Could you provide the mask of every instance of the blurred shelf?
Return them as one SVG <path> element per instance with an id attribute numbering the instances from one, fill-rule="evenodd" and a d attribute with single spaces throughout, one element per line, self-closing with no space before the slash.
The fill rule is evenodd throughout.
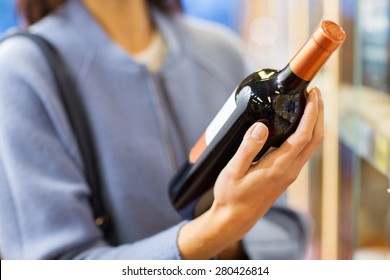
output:
<path id="1" fill-rule="evenodd" d="M 380 247 L 375 248 L 371 248 L 367 247 L 369 248 L 361 248 L 355 251 L 353 257 L 354 260 L 390 260 L 390 253 L 388 249 Z"/>
<path id="2" fill-rule="evenodd" d="M 360 156 L 366 160 L 375 168 L 390 179 L 390 152 L 390 95 L 368 88 L 363 87 L 359 88 L 353 87 L 349 85 L 342 85 L 340 89 L 340 139 Z"/>

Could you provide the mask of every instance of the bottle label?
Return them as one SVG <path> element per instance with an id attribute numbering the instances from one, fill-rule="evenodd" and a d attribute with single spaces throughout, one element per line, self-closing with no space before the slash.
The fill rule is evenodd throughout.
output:
<path id="1" fill-rule="evenodd" d="M 196 144 L 195 144 L 190 153 L 189 158 L 190 163 L 194 164 L 205 150 L 218 133 L 236 108 L 236 100 L 235 102 L 236 89 L 231 95 L 217 114 L 208 126 L 205 131 Z"/>

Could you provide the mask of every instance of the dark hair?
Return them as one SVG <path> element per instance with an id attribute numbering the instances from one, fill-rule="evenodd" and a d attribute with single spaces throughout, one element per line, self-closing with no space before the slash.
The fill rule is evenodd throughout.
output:
<path id="1" fill-rule="evenodd" d="M 22 17 L 25 19 L 27 25 L 31 25 L 38 21 L 47 15 L 55 10 L 61 5 L 67 1 L 65 0 L 17 0 L 17 8 Z M 182 6 L 180 0 L 147 0 L 149 4 L 154 6 L 164 13 L 167 14 L 172 14 L 176 12 L 181 11 Z"/>

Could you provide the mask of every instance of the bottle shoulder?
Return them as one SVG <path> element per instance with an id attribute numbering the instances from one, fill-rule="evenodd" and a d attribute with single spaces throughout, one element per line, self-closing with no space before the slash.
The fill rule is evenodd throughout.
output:
<path id="1" fill-rule="evenodd" d="M 308 85 L 310 81 L 303 80 L 294 74 L 288 66 L 281 70 L 277 70 L 269 68 L 266 68 L 255 72 L 245 78 L 237 88 L 236 93 L 236 100 L 239 94 L 240 95 L 242 91 L 246 91 L 251 90 L 253 97 L 259 97 L 266 98 L 278 95 L 291 94 L 295 95 L 297 93 L 301 92 L 305 92 Z"/>
<path id="2" fill-rule="evenodd" d="M 260 83 L 271 80 L 277 76 L 277 74 L 281 71 L 274 69 L 270 68 L 266 68 L 254 72 L 247 76 L 241 83 L 238 88 L 239 89 L 240 89 L 248 85 L 255 83 Z"/>

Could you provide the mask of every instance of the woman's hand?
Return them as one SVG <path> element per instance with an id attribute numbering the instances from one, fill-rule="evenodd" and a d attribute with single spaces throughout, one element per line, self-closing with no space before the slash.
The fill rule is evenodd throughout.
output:
<path id="1" fill-rule="evenodd" d="M 318 89 L 314 88 L 309 93 L 304 113 L 297 129 L 280 147 L 262 157 L 256 165 L 252 164 L 252 160 L 262 148 L 268 136 L 268 130 L 266 126 L 260 123 L 254 124 L 247 132 L 237 152 L 220 174 L 214 187 L 214 202 L 210 210 L 184 226 L 179 233 L 178 242 L 182 257 L 188 259 L 206 259 L 216 255 L 242 238 L 269 209 L 277 199 L 297 177 L 300 171 L 323 140 L 323 103 Z"/>

